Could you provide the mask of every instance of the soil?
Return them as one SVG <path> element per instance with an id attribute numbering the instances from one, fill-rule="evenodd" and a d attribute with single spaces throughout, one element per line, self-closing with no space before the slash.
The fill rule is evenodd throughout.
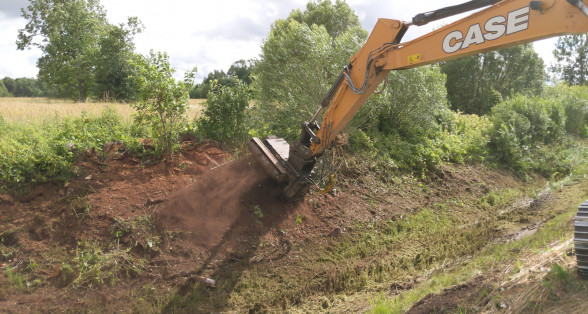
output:
<path id="1" fill-rule="evenodd" d="M 212 143 L 185 142 L 182 154 L 165 163 L 151 163 L 126 153 L 123 147 L 115 143 L 107 148 L 104 155 L 89 150 L 76 165 L 79 176 L 66 184 L 42 184 L 18 195 L 0 194 L 0 271 L 0 310 L 7 313 L 81 311 L 113 312 L 118 311 L 165 311 L 171 290 L 189 288 L 190 283 L 199 282 L 213 289 L 229 277 L 243 275 L 232 271 L 257 265 L 286 264 L 294 256 L 293 249 L 305 245 L 327 245 L 328 239 L 344 236 L 350 226 L 391 219 L 444 201 L 456 199 L 478 199 L 490 191 L 517 187 L 526 184 L 508 173 L 474 165 L 451 165 L 443 167 L 436 175 L 423 181 L 408 175 L 399 177 L 392 183 L 378 177 L 377 171 L 349 165 L 343 170 L 337 185 L 337 192 L 324 195 L 314 193 L 297 202 L 283 203 L 278 198 L 281 188 L 268 178 L 250 157 L 234 160 Z M 475 292 L 489 284 L 484 276 L 439 296 L 429 296 L 412 310 L 428 312 L 439 308 L 450 309 L 462 299 L 473 300 Z M 110 264 L 97 262 L 92 252 L 111 252 Z M 102 265 L 93 276 L 83 277 L 84 265 Z M 542 220 L 532 219 L 516 227 L 533 230 Z M 464 207 L 462 216 L 474 215 Z M 209 311 L 209 307 L 194 310 L 194 312 Z M 505 232 L 505 240 L 516 235 Z M 365 299 L 359 308 L 370 303 Z M 234 310 L 225 306 L 220 311 Z M 230 290 L 239 288 L 232 283 Z"/>
<path id="2" fill-rule="evenodd" d="M 515 265 L 507 262 L 499 263 L 489 271 L 480 274 L 467 282 L 435 294 L 428 295 L 413 306 L 408 313 L 438 313 L 471 312 L 534 313 L 538 312 L 561 313 L 588 313 L 588 292 L 586 284 L 577 271 L 577 265 L 573 249 L 573 238 L 570 236 L 548 244 L 548 250 L 539 254 L 532 252 L 520 255 Z M 529 204 L 528 209 L 537 212 L 543 212 L 549 215 L 561 213 L 575 205 L 584 198 L 588 196 L 588 181 L 583 180 L 578 183 L 566 187 L 555 192 L 545 192 L 534 201 Z M 547 282 L 549 273 L 554 264 L 561 266 L 573 280 L 566 286 L 555 286 L 549 290 Z M 500 241 L 518 240 L 532 235 L 547 219 L 543 219 L 520 229 Z M 567 222 L 566 229 L 573 230 L 573 218 Z"/>

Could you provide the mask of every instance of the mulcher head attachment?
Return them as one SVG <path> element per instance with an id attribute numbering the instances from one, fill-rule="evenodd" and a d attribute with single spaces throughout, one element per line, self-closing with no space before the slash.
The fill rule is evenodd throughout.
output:
<path id="1" fill-rule="evenodd" d="M 255 137 L 248 142 L 248 147 L 258 163 L 262 166 L 267 174 L 277 182 L 285 186 L 280 197 L 286 201 L 294 201 L 303 198 L 308 191 L 310 186 L 310 177 L 314 163 L 314 159 L 311 155 L 310 150 L 306 147 L 297 142 L 289 144 L 282 138 L 278 138 L 270 135 L 265 141 Z"/>

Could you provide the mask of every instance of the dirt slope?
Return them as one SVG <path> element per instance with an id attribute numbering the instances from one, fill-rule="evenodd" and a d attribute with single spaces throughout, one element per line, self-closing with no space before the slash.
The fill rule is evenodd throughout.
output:
<path id="1" fill-rule="evenodd" d="M 584 179 L 555 191 L 547 191 L 528 209 L 540 213 L 555 215 L 572 212 L 564 227 L 567 231 L 565 237 L 547 244 L 543 250 L 523 251 L 515 261 L 507 260 L 497 264 L 490 270 L 480 274 L 468 282 L 453 287 L 437 294 L 428 295 L 412 307 L 409 313 L 453 312 L 512 313 L 532 312 L 559 313 L 588 313 L 588 283 L 577 272 L 577 266 L 573 248 L 573 226 L 574 208 L 588 196 L 588 180 Z M 532 236 L 548 220 L 542 220 L 526 227 L 502 241 L 520 240 Z"/>

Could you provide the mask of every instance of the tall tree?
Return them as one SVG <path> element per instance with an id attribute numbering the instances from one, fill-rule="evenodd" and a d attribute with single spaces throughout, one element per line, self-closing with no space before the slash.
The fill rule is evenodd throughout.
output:
<path id="1" fill-rule="evenodd" d="M 254 67 L 255 78 L 254 83 L 258 92 L 259 102 L 257 108 L 265 121 L 260 125 L 266 125 L 271 130 L 289 138 L 296 138 L 299 132 L 299 122 L 308 118 L 316 110 L 317 106 L 336 79 L 343 66 L 348 63 L 348 58 L 357 51 L 367 36 L 367 32 L 360 27 L 357 18 L 345 2 L 339 1 L 334 5 L 329 1 L 308 4 L 306 12 L 293 11 L 288 19 L 278 20 L 273 24 L 269 35 L 263 43 L 261 57 Z M 328 33 L 327 25 L 333 33 Z M 348 17 L 350 11 L 354 18 Z M 340 20 L 344 22 L 333 23 Z M 316 23 L 328 23 L 326 25 Z"/>
<path id="2" fill-rule="evenodd" d="M 8 97 L 12 95 L 8 92 L 8 91 L 3 82 L 3 81 L 0 80 L 0 97 Z"/>
<path id="3" fill-rule="evenodd" d="M 308 3 L 304 12 L 298 9 L 291 12 L 288 19 L 293 19 L 299 22 L 310 26 L 315 25 L 322 25 L 332 38 L 336 38 L 351 29 L 362 30 L 358 17 L 345 1 L 337 0 L 334 5 L 330 0 L 320 0 L 318 1 L 313 1 Z"/>
<path id="4" fill-rule="evenodd" d="M 138 88 L 135 83 L 130 77 L 133 73 L 133 69 L 128 61 L 133 58 L 134 50 L 133 36 L 142 31 L 142 26 L 139 20 L 135 17 L 130 17 L 127 24 L 113 25 L 108 25 L 105 32 L 100 38 L 98 43 L 99 47 L 95 60 L 95 78 L 96 82 L 95 91 L 96 96 L 106 99 L 129 100 L 135 99 L 138 91 Z"/>
<path id="5" fill-rule="evenodd" d="M 491 108 L 503 99 L 519 93 L 539 94 L 542 90 L 546 76 L 543 61 L 533 49 L 531 44 L 527 44 L 449 61 L 441 64 L 441 69 L 447 76 L 446 86 L 449 100 L 452 108 L 466 113 L 485 114 L 489 112 Z"/>
<path id="6" fill-rule="evenodd" d="M 39 71 L 39 77 L 56 88 L 60 95 L 80 100 L 85 101 L 94 86 L 94 57 L 98 49 L 98 41 L 107 24 L 104 10 L 98 0 L 30 0 L 30 5 L 25 9 L 21 9 L 22 17 L 28 21 L 24 29 L 19 30 L 17 45 L 18 49 L 23 50 L 28 47 L 33 46 L 38 47 L 43 53 L 37 64 Z M 38 36 L 41 40 L 35 40 Z"/>
<path id="7" fill-rule="evenodd" d="M 568 35 L 560 37 L 556 43 L 556 47 L 553 53 L 557 62 L 554 66 L 551 67 L 551 71 L 557 74 L 559 77 L 570 85 L 584 85 L 588 84 L 588 34 L 582 34 L 580 35 Z"/>
<path id="8" fill-rule="evenodd" d="M 250 84 L 251 82 L 252 61 L 250 60 L 246 61 L 242 59 L 237 61 L 232 64 L 226 74 L 231 77 L 235 77 L 246 84 Z"/>

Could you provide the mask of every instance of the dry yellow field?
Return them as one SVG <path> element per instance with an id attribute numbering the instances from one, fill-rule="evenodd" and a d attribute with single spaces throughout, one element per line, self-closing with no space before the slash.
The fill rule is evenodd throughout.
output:
<path id="1" fill-rule="evenodd" d="M 125 118 L 130 118 L 134 110 L 130 105 L 119 103 L 104 103 L 100 102 L 94 103 L 74 103 L 73 101 L 61 99 L 41 98 L 0 97 L 0 115 L 8 122 L 38 122 L 49 119 L 68 117 L 69 116 L 74 117 L 82 115 L 84 112 L 90 115 L 99 115 L 107 108 L 112 108 L 119 114 Z M 200 115 L 203 108 L 204 99 L 190 99 L 187 113 L 190 120 Z"/>

